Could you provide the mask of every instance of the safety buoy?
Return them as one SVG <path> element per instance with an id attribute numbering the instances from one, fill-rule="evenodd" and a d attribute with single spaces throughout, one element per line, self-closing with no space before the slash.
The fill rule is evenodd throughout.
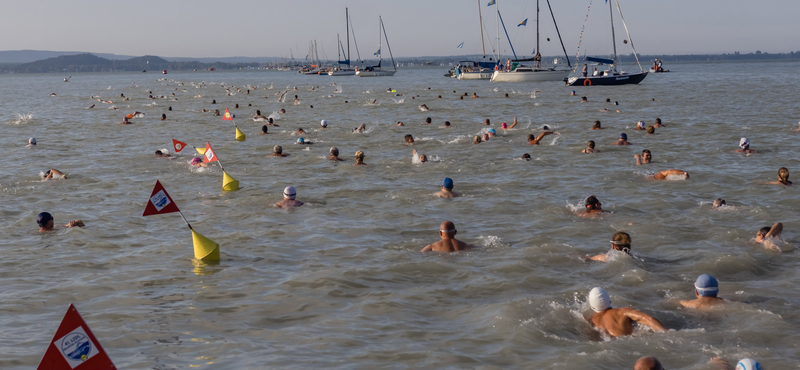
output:
<path id="1" fill-rule="evenodd" d="M 591 80 L 587 78 L 586 78 L 583 83 L 584 86 L 591 86 L 592 84 Z"/>

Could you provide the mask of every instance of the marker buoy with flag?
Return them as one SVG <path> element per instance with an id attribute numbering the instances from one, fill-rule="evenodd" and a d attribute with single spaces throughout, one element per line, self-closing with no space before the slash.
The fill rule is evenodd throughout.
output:
<path id="1" fill-rule="evenodd" d="M 219 245 L 215 242 L 196 232 L 188 222 L 176 204 L 169 195 L 161 183 L 157 180 L 142 216 L 146 216 L 155 215 L 178 212 L 189 228 L 192 234 L 193 243 L 195 258 L 204 262 L 217 261 L 220 259 Z"/>
<path id="2" fill-rule="evenodd" d="M 42 370 L 116 370 L 116 368 L 73 304 L 70 304 L 68 309 L 46 351 L 37 369 Z"/>
<path id="3" fill-rule="evenodd" d="M 224 120 L 228 120 L 233 122 L 235 129 L 235 140 L 241 142 L 246 140 L 246 137 L 244 133 L 239 130 L 237 124 L 236 126 L 235 121 L 233 115 L 230 113 L 228 108 L 226 108 L 222 119 Z"/>
<path id="4" fill-rule="evenodd" d="M 221 168 L 223 172 L 223 190 L 230 191 L 234 191 L 239 190 L 239 182 L 226 173 L 222 164 L 217 157 L 211 147 L 209 142 L 207 142 L 203 162 L 206 163 L 214 162 L 215 161 L 219 163 Z"/>
<path id="5" fill-rule="evenodd" d="M 174 139 L 172 139 L 173 145 L 174 148 L 176 153 L 177 153 L 186 148 L 188 144 L 185 143 Z M 198 153 L 198 154 L 203 155 L 205 151 L 205 148 L 203 148 L 195 147 L 195 148 Z"/>

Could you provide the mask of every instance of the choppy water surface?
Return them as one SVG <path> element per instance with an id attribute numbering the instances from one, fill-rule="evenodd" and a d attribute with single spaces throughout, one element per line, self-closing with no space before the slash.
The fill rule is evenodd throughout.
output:
<path id="1" fill-rule="evenodd" d="M 25 369 L 37 365 L 70 302 L 74 302 L 117 366 L 126 369 L 238 368 L 474 368 L 629 369 L 637 357 L 654 354 L 670 369 L 698 369 L 712 356 L 757 358 L 768 370 L 797 367 L 800 292 L 798 251 L 768 252 L 751 240 L 758 228 L 782 220 L 788 244 L 800 243 L 797 187 L 767 186 L 783 165 L 798 174 L 799 78 L 796 63 L 670 64 L 671 73 L 650 76 L 639 86 L 607 87 L 565 87 L 559 82 L 516 85 L 442 78 L 445 68 L 403 69 L 393 78 L 319 77 L 286 72 L 221 72 L 76 74 L 67 84 L 54 75 L 0 75 L 0 141 L 4 154 L 0 197 L 3 225 L 0 303 L 0 368 Z M 639 328 L 633 336 L 608 341 L 589 326 L 586 296 L 593 286 L 605 286 L 617 307 L 630 305 L 656 317 L 672 330 L 658 334 Z M 196 229 L 221 245 L 222 262 L 208 266 L 194 266 L 190 234 L 178 214 L 140 217 L 156 179 L 162 182 Z M 242 183 L 240 192 L 222 192 L 219 166 L 201 171 L 188 165 L 192 153 L 181 152 L 172 160 L 154 158 L 154 150 L 171 147 L 172 137 L 198 147 L 210 140 L 227 171 Z M 693 298 L 693 279 L 706 272 L 721 280 L 721 297 L 739 301 L 717 311 L 699 313 L 680 308 L 677 300 Z M 443 220 L 455 221 L 460 238 L 480 248 L 447 255 L 417 252 L 438 239 L 437 228 Z M 628 231 L 643 262 L 622 258 L 607 263 L 587 262 L 582 257 L 606 252 L 613 232 Z M 38 234 L 34 218 L 49 210 L 60 224 L 82 218 L 88 227 Z M 612 213 L 598 219 L 578 218 L 572 211 L 589 195 L 596 195 Z M 287 212 L 273 207 L 286 185 L 294 185 L 305 206 Z M 248 140 L 236 143 L 231 124 L 200 110 L 231 108 Z M 672 167 L 690 171 L 689 181 L 649 181 L 646 176 Z M 262 123 L 250 119 L 258 108 L 266 115 L 286 108 L 268 135 L 257 135 Z M 445 175 L 453 178 L 461 198 L 446 200 L 433 197 Z M 639 119 L 651 124 L 657 116 L 667 125 L 651 137 L 632 129 Z M 488 117 L 500 136 L 477 146 L 470 137 L 485 132 L 482 120 Z M 531 147 L 525 139 L 545 124 L 560 132 Z M 749 137 L 758 153 L 747 157 L 734 153 L 740 137 Z M 67 180 L 41 181 L 41 174 L 52 167 L 69 174 Z M 653 152 L 653 164 L 636 166 L 633 156 L 646 148 Z M 338 147 L 345 162 L 335 163 L 323 159 L 331 145 Z M 303 127 L 312 146 L 293 145 L 296 128 Z M 115 124 L 132 111 L 146 112 L 129 127 Z M 427 164 L 412 164 L 412 148 L 434 159 Z M 587 140 L 596 140 L 599 155 L 580 154 Z M 635 146 L 608 146 L 624 131 Z M 712 211 L 710 201 L 723 196 L 732 207 Z M 364 150 L 368 166 L 352 166 L 355 151 Z M 287 158 L 267 158 L 275 144 L 283 145 Z M 519 117 L 518 128 L 503 132 L 499 125 Z M 295 86 L 282 104 L 274 94 Z M 24 146 L 31 135 L 40 141 L 35 149 Z M 258 86 L 248 94 L 231 87 L 248 85 Z M 605 130 L 589 131 L 594 120 L 601 120 Z M 350 133 L 360 123 L 367 123 L 367 133 Z M 403 144 L 406 133 L 417 139 L 412 147 Z M 147 91 L 170 98 L 150 101 Z M 326 119 L 330 128 L 319 131 L 319 120 Z M 533 161 L 516 160 L 527 151 Z M 457 97 L 475 92 L 479 99 Z M 439 128 L 448 119 L 452 129 Z"/>

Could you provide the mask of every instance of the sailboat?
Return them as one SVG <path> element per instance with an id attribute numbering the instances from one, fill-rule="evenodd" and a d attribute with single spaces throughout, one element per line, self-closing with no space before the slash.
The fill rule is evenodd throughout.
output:
<path id="1" fill-rule="evenodd" d="M 584 58 L 587 63 L 591 62 L 596 65 L 608 65 L 610 68 L 601 72 L 596 75 L 588 76 L 588 66 L 585 64 L 586 71 L 582 73 L 580 77 L 570 77 L 566 82 L 567 85 L 571 86 L 616 85 L 639 84 L 649 73 L 643 69 L 636 52 L 626 24 L 622 15 L 618 0 L 612 0 L 609 4 L 613 50 L 613 59 L 609 59 L 593 57 L 586 57 Z M 624 27 L 628 38 L 625 43 L 629 41 L 640 70 L 640 72 L 632 73 L 617 70 L 617 55 L 614 26 L 613 21 L 613 11 L 612 2 L 615 3 Z"/>
<path id="2" fill-rule="evenodd" d="M 396 72 L 396 66 L 386 34 L 384 25 L 380 16 L 379 17 L 379 46 L 378 50 L 375 54 L 379 59 L 377 66 L 369 66 L 362 69 L 358 68 L 356 72 L 356 76 L 364 77 L 393 76 Z M 382 50 L 382 38 L 386 37 L 387 48 L 389 49 L 393 70 L 384 69 L 381 67 L 382 57 L 381 48 Z"/>
<path id="3" fill-rule="evenodd" d="M 558 62 L 558 58 L 554 59 L 554 67 L 543 67 L 541 62 L 539 25 L 540 23 L 539 15 L 540 11 L 539 6 L 539 0 L 537 0 L 536 7 L 536 26 L 537 30 L 536 35 L 536 54 L 533 58 L 523 59 L 517 59 L 510 61 L 515 63 L 510 66 L 506 66 L 505 70 L 495 70 L 491 78 L 491 82 L 521 82 L 544 81 L 563 81 L 568 75 L 571 69 L 571 65 L 561 38 L 553 12 L 549 0 L 547 0 L 548 7 L 556 29 L 569 68 L 557 68 Z M 530 66 L 518 64 L 520 62 L 531 62 L 535 62 L 534 66 Z"/>
<path id="4" fill-rule="evenodd" d="M 483 29 L 483 23 L 481 11 L 481 0 L 477 0 L 478 2 L 479 17 L 483 52 L 483 61 L 459 61 L 454 71 L 453 77 L 462 80 L 490 79 L 492 75 L 493 70 L 496 63 L 486 61 L 486 56 Z"/>
<path id="5" fill-rule="evenodd" d="M 350 34 L 351 24 L 349 18 L 349 11 L 347 7 L 346 9 L 347 47 L 346 53 L 344 53 L 343 47 L 341 43 L 338 39 L 338 33 L 337 36 L 337 40 L 339 52 L 338 66 L 332 70 L 331 70 L 326 73 L 330 76 L 352 76 L 356 74 L 355 69 L 351 67 L 350 60 Z M 342 54 L 345 54 L 346 59 L 345 60 L 341 60 Z M 356 48 L 357 50 L 357 43 Z"/>

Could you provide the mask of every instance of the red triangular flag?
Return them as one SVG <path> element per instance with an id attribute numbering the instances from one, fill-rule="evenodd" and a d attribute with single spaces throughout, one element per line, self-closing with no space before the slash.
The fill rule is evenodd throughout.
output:
<path id="1" fill-rule="evenodd" d="M 233 120 L 233 117 L 231 113 L 230 113 L 228 108 L 226 108 L 223 116 L 223 120 Z"/>
<path id="2" fill-rule="evenodd" d="M 206 150 L 204 154 L 203 164 L 204 163 L 208 163 L 216 161 L 218 161 L 218 159 L 213 150 L 211 147 L 209 142 L 207 142 L 206 145 Z"/>
<path id="3" fill-rule="evenodd" d="M 183 142 L 173 139 L 172 138 L 173 145 L 176 153 L 180 152 L 182 150 L 186 147 L 187 144 Z"/>
<path id="4" fill-rule="evenodd" d="M 149 199 L 143 214 L 142 217 L 157 214 L 163 214 L 176 212 L 180 212 L 179 209 L 159 181 L 157 180 L 152 193 Z"/>
<path id="5" fill-rule="evenodd" d="M 116 370 L 116 368 L 100 344 L 78 312 L 71 303 L 42 359 L 37 370 L 87 370 L 91 369 Z"/>

